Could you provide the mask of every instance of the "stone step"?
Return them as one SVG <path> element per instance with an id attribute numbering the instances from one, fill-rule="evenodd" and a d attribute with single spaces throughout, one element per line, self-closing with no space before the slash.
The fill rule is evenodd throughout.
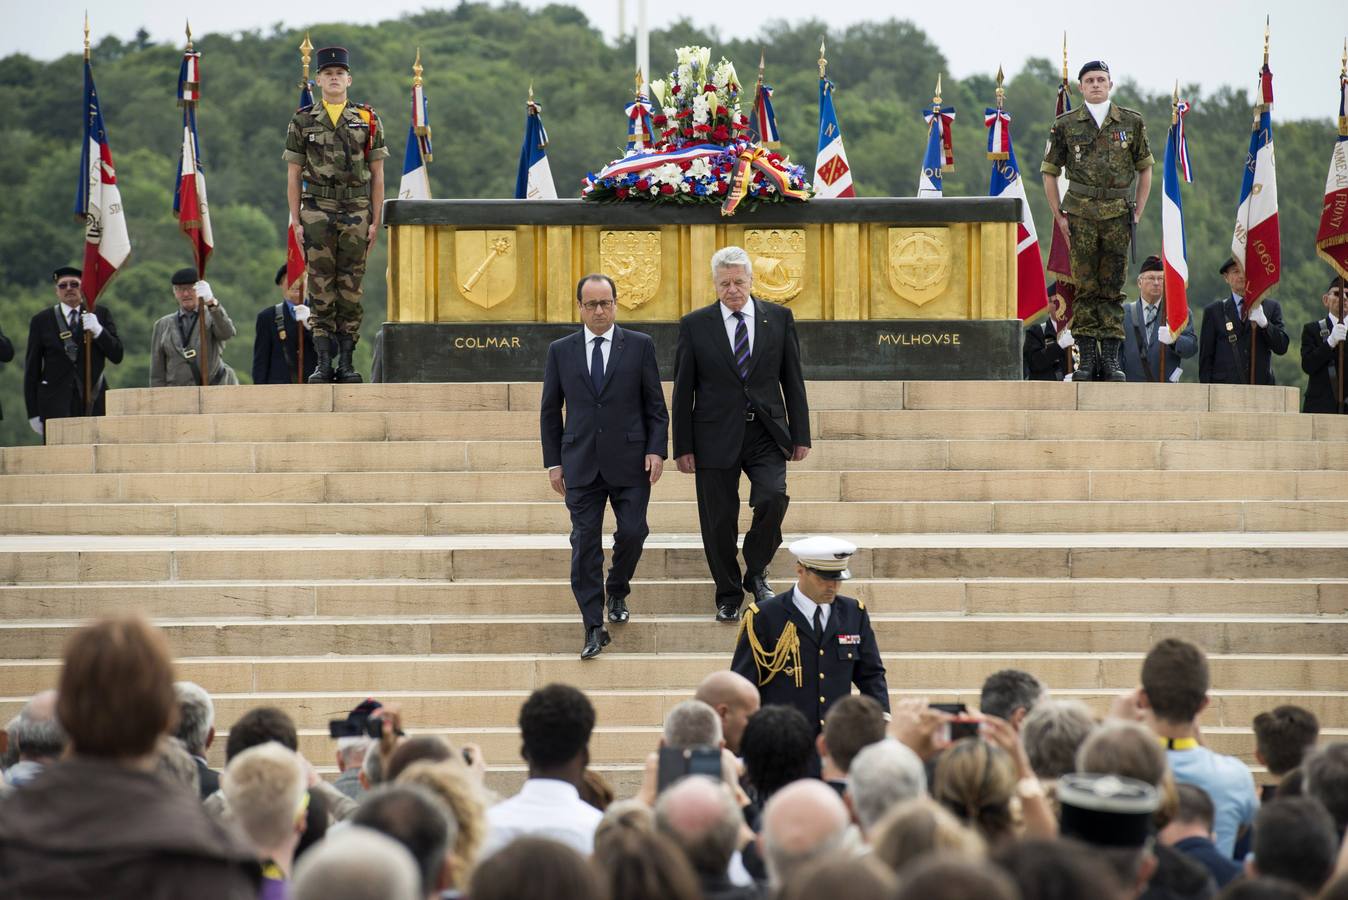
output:
<path id="1" fill-rule="evenodd" d="M 1225 440 L 1276 440 L 1283 441 L 1348 440 L 1348 422 L 1343 417 L 1266 413 L 1164 411 L 960 410 L 899 410 L 849 409 L 814 411 L 809 424 L 816 440 L 922 439 Z M 48 444 L 207 443 L 322 441 L 353 442 L 538 440 L 539 420 L 537 411 L 387 411 L 342 413 L 224 413 L 176 415 L 140 415 L 52 420 L 47 433 Z"/>
<path id="2" fill-rule="evenodd" d="M 220 582 L 246 578 L 270 581 L 302 581 L 346 579 L 449 581 L 513 581 L 524 575 L 568 573 L 571 552 L 564 534 L 545 536 L 314 536 L 304 535 L 183 537 L 69 536 L 0 537 L 0 582 L 14 584 L 128 582 Z M 855 578 L 908 579 L 1127 579 L 1139 577 L 1226 580 L 1229 584 L 1278 576 L 1331 581 L 1348 579 L 1348 533 L 1250 534 L 928 535 L 884 535 L 836 532 L 859 545 L 849 565 Z M 653 535 L 647 540 L 637 575 L 647 579 L 705 580 L 709 574 L 700 541 L 693 535 Z M 784 545 L 768 571 L 772 579 L 792 579 L 795 562 Z M 801 533 L 793 531 L 786 534 L 787 544 Z"/>
<path id="3" fill-rule="evenodd" d="M 551 655 L 530 652 L 510 655 L 474 654 L 470 655 L 266 657 L 187 657 L 175 661 L 176 677 L 200 683 L 213 694 L 273 694 L 336 691 L 362 696 L 441 691 L 450 686 L 462 691 L 529 691 L 555 681 L 573 684 L 588 691 L 612 689 L 613 685 L 648 685 L 691 692 L 707 673 L 728 667 L 729 657 L 725 652 L 634 654 L 613 646 L 596 661 L 580 661 L 575 652 Z M 1144 652 L 1012 652 L 883 652 L 888 681 L 896 687 L 941 686 L 946 690 L 975 691 L 990 673 L 1006 668 L 1022 668 L 1035 674 L 1054 690 L 1119 691 L 1137 685 Z M 1348 682 L 1348 655 L 1209 653 L 1212 685 L 1229 692 L 1259 693 L 1340 692 Z M 0 680 L 6 695 L 22 699 L 58 683 L 60 659 L 0 660 Z"/>
<path id="4" fill-rule="evenodd" d="M 99 617 L 118 611 L 137 611 L 166 621 L 175 617 L 286 618 L 314 616 L 533 615 L 567 615 L 577 610 L 568 580 L 439 582 L 397 580 L 321 581 L 144 582 L 129 584 L 88 584 L 0 585 L 0 618 L 15 622 Z M 1149 579 L 1043 580 L 1039 579 L 931 580 L 856 579 L 848 582 L 845 594 L 862 600 L 873 614 L 954 613 L 969 615 L 1105 614 L 1125 610 L 1132 615 L 1341 615 L 1348 612 L 1348 581 L 1270 580 L 1238 582 L 1165 578 L 1165 573 L 1148 573 Z M 636 580 L 628 603 L 634 616 L 697 613 L 715 591 L 710 579 L 691 580 Z M 772 582 L 776 591 L 789 588 L 789 578 Z"/>
<path id="5" fill-rule="evenodd" d="M 988 652 L 1048 652 L 1069 648 L 1082 652 L 1144 652 L 1161 638 L 1174 636 L 1194 641 L 1213 653 L 1348 653 L 1348 617 L 1262 616 L 997 615 L 878 614 L 871 619 L 879 644 L 889 652 L 962 651 L 974 646 Z M 172 619 L 159 622 L 176 654 L 191 656 L 258 656 L 391 653 L 406 654 L 476 653 L 497 654 L 579 652 L 583 629 L 574 614 L 564 616 L 520 615 L 383 618 L 321 617 L 302 619 Z M 706 615 L 640 616 L 615 631 L 616 650 L 632 653 L 733 653 L 737 627 L 713 621 L 711 596 L 706 597 Z M 68 620 L 0 624 L 0 659 L 40 659 L 58 656 L 76 624 Z"/>
<path id="6" fill-rule="evenodd" d="M 41 503 L 0 505 L 0 533 L 23 535 L 175 535 L 330 534 L 376 535 L 507 534 L 568 534 L 570 515 L 560 498 L 551 502 L 423 503 Z M 784 526 L 803 533 L 850 532 L 907 533 L 1217 532 L 1340 531 L 1348 522 L 1348 500 L 1124 501 L 900 501 L 793 501 Z M 696 502 L 685 501 L 652 502 L 646 517 L 652 532 L 691 533 L 699 528 Z M 748 526 L 753 512 L 743 503 L 738 521 L 741 534 Z"/>
<path id="7" fill-rule="evenodd" d="M 806 383 L 811 409 L 1058 409 L 1161 410 L 1230 412 L 1298 412 L 1300 396 L 1295 388 L 1216 385 L 1082 384 L 1035 382 L 882 382 L 814 381 Z M 540 382 L 494 383 L 229 386 L 198 388 L 120 389 L 109 392 L 107 404 L 109 416 L 260 412 L 362 412 L 401 409 L 445 411 L 478 410 L 538 410 L 541 391 Z M 666 401 L 670 398 L 670 384 L 665 384 Z"/>

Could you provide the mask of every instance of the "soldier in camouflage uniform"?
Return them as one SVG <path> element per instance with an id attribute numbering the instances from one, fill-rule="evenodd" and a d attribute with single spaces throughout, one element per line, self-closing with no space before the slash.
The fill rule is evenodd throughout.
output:
<path id="1" fill-rule="evenodd" d="M 1097 380 L 1126 381 L 1120 354 L 1124 337 L 1122 317 L 1132 223 L 1140 221 L 1150 191 L 1153 160 L 1141 114 L 1108 101 L 1112 83 L 1106 63 L 1094 60 L 1081 68 L 1078 82 L 1085 101 L 1082 106 L 1059 117 L 1051 128 L 1049 143 L 1041 168 L 1046 196 L 1056 224 L 1069 235 L 1072 276 L 1077 288 L 1071 330 L 1082 356 L 1073 381 Z M 1071 185 L 1059 204 L 1058 176 L 1066 168 Z M 1135 203 L 1129 200 L 1135 172 L 1137 179 Z"/>
<path id="2" fill-rule="evenodd" d="M 321 101 L 296 113 L 289 125 L 283 158 L 288 165 L 288 198 L 292 221 L 305 252 L 317 363 L 308 380 L 311 384 L 334 381 L 329 336 L 336 336 L 338 353 L 335 381 L 347 384 L 363 380 L 352 366 L 353 347 L 358 339 L 362 315 L 360 299 L 367 257 L 378 235 L 384 190 L 383 160 L 389 155 L 379 118 L 369 106 L 348 102 L 347 91 L 351 82 L 348 50 L 331 46 L 316 52 L 317 83 L 322 92 Z"/>

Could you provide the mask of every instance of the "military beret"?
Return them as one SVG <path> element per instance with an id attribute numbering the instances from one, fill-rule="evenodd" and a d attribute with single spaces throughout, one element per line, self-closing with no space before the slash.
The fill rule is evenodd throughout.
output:
<path id="1" fill-rule="evenodd" d="M 54 282 L 59 281 L 62 277 L 71 276 L 82 278 L 82 270 L 72 266 L 62 266 L 55 269 L 52 273 L 52 279 Z"/>
<path id="2" fill-rule="evenodd" d="M 1159 806 L 1160 797 L 1156 787 L 1140 780 L 1113 775 L 1074 773 L 1061 777 L 1057 784 L 1057 797 L 1061 804 L 1061 834 L 1065 837 L 1073 837 L 1095 846 L 1141 848 L 1151 835 L 1153 814 Z"/>
<path id="3" fill-rule="evenodd" d="M 350 71 L 349 56 L 348 50 L 343 47 L 326 47 L 318 50 L 315 57 L 316 71 L 321 71 L 325 68 L 333 66 L 339 66 Z"/>
<path id="4" fill-rule="evenodd" d="M 278 270 L 275 277 L 275 284 L 279 285 L 283 285 L 286 277 L 288 266 L 284 263 Z"/>
<path id="5" fill-rule="evenodd" d="M 789 546 L 789 550 L 797 559 L 801 565 L 813 571 L 821 577 L 830 580 L 846 579 L 851 577 L 848 565 L 850 558 L 856 551 L 856 546 L 848 541 L 826 536 L 818 536 L 795 541 Z"/>
<path id="6" fill-rule="evenodd" d="M 1233 258 L 1228 258 L 1221 266 L 1219 269 L 1219 275 L 1225 275 L 1230 270 L 1239 266 L 1239 263 Z"/>
<path id="7" fill-rule="evenodd" d="M 1140 267 L 1139 274 L 1155 271 L 1164 271 L 1164 267 L 1160 257 L 1155 255 L 1149 255 L 1143 262 Z"/>
<path id="8" fill-rule="evenodd" d="M 199 280 L 197 270 L 191 266 L 177 270 L 171 277 L 171 284 L 176 286 L 185 285 L 193 285 Z"/>
<path id="9" fill-rule="evenodd" d="M 1059 282 L 1055 280 L 1048 283 L 1047 288 L 1047 296 L 1053 296 L 1059 293 Z"/>
<path id="10" fill-rule="evenodd" d="M 1078 76 L 1078 81 L 1082 80 L 1087 73 L 1094 71 L 1100 71 L 1110 76 L 1110 70 L 1107 64 L 1101 60 L 1093 60 L 1083 65 L 1080 70 Z"/>
<path id="11" fill-rule="evenodd" d="M 1336 289 L 1344 290 L 1345 282 L 1341 276 L 1334 276 L 1326 289 L 1326 293 L 1332 292 Z"/>

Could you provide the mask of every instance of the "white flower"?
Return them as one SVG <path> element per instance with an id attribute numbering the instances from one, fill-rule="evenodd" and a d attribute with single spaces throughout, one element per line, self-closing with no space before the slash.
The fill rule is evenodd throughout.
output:
<path id="1" fill-rule="evenodd" d="M 650 99 L 660 106 L 664 106 L 666 102 L 665 99 L 666 83 L 662 78 L 649 82 L 650 95 Z"/>
<path id="2" fill-rule="evenodd" d="M 683 193 L 691 193 L 691 184 L 685 181 L 679 184 L 679 191 Z"/>
<path id="3" fill-rule="evenodd" d="M 649 194 L 654 197 L 660 193 L 660 188 L 658 185 L 652 184 L 649 190 Z"/>
<path id="4" fill-rule="evenodd" d="M 663 113 L 669 121 L 668 123 L 671 128 L 673 125 L 678 111 L 676 106 L 665 106 L 661 109 Z"/>
<path id="5" fill-rule="evenodd" d="M 677 75 L 677 79 L 685 94 L 690 90 L 690 86 L 695 82 L 690 65 L 682 63 L 678 66 Z"/>
<path id="6" fill-rule="evenodd" d="M 710 63 L 711 49 L 706 47 L 696 47 L 693 58 L 698 70 L 703 77 L 707 76 Z"/>
<path id="7" fill-rule="evenodd" d="M 702 178 L 711 175 L 710 166 L 706 158 L 697 158 L 691 162 L 687 175 L 693 178 Z"/>
<path id="8" fill-rule="evenodd" d="M 692 106 L 694 124 L 706 124 L 709 118 L 711 107 L 707 94 L 703 93 L 699 93 L 693 97 Z"/>
<path id="9" fill-rule="evenodd" d="M 696 48 L 690 46 L 686 46 L 676 49 L 676 60 L 678 65 L 682 67 L 691 63 L 693 58 L 693 54 Z"/>
<path id="10" fill-rule="evenodd" d="M 650 170 L 650 177 L 661 182 L 673 184 L 679 183 L 682 177 L 682 171 L 677 164 L 671 163 L 666 163 Z"/>

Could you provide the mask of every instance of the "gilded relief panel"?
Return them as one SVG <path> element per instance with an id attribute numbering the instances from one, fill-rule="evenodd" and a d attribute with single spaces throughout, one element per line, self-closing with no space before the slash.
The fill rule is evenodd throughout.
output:
<path id="1" fill-rule="evenodd" d="M 867 226 L 870 255 L 869 286 L 870 296 L 869 319 L 967 319 L 971 317 L 970 299 L 968 295 L 968 225 L 899 227 L 876 224 Z"/>
<path id="2" fill-rule="evenodd" d="M 452 227 L 437 227 L 437 246 L 436 321 L 532 321 L 536 319 L 534 261 L 536 232 L 530 226 L 520 226 L 513 229 L 456 229 Z"/>

